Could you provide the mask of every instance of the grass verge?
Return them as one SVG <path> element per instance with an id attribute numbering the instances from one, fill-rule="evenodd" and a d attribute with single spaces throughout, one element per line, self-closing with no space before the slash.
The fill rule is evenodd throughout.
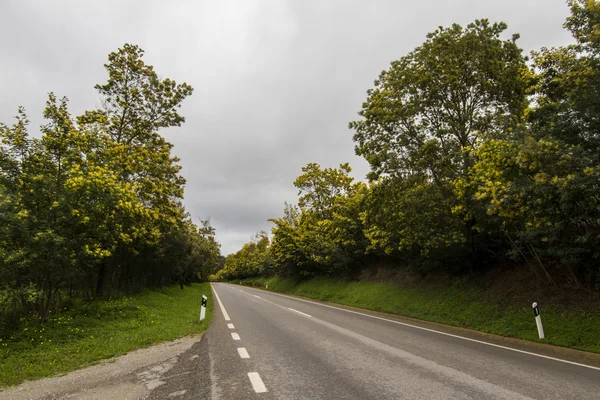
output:
<path id="1" fill-rule="evenodd" d="M 263 288 L 267 282 L 269 290 L 366 309 L 391 313 L 413 318 L 467 328 L 503 336 L 528 340 L 591 352 L 600 353 L 600 308 L 586 309 L 568 308 L 555 304 L 541 309 L 546 338 L 542 340 L 538 338 L 535 322 L 530 304 L 522 304 L 506 305 L 504 299 L 493 299 L 484 291 L 470 287 L 465 282 L 457 281 L 450 286 L 405 288 L 389 283 L 348 281 L 339 279 L 319 277 L 308 280 L 284 279 L 277 277 L 264 278 L 260 277 L 242 280 L 245 285 L 260 284 Z"/>
<path id="2" fill-rule="evenodd" d="M 164 341 L 170 341 L 180 337 L 204 331 L 212 319 L 212 294 L 208 283 L 188 285 L 182 291 L 178 286 L 144 292 L 139 295 L 92 302 L 81 306 L 76 309 L 55 314 L 44 324 L 23 319 L 9 329 L 5 327 L 0 333 L 0 388 L 21 383 L 25 380 L 32 380 L 68 372 L 103 359 L 121 355 L 133 350 Z M 199 313 L 202 294 L 208 296 L 208 306 L 206 319 L 199 324 Z"/>

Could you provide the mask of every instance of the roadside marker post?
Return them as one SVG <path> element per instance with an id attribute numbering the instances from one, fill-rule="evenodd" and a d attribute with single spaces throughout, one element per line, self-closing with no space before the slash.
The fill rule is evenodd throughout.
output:
<path id="1" fill-rule="evenodd" d="M 205 318 L 206 309 L 207 301 L 207 297 L 204 295 L 202 295 L 202 300 L 200 312 L 200 322 L 204 320 Z"/>
<path id="2" fill-rule="evenodd" d="M 545 337 L 542 323 L 539 308 L 539 307 L 536 301 L 532 305 L 533 310 L 536 322 L 538 332 L 539 336 L 540 339 L 544 339 Z"/>
<path id="3" fill-rule="evenodd" d="M 266 288 L 268 291 L 268 283 L 266 283 Z"/>

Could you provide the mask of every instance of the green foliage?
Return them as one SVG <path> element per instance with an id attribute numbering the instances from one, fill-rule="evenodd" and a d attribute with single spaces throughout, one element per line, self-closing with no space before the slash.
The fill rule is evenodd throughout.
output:
<path id="1" fill-rule="evenodd" d="M 252 276 L 272 274 L 273 270 L 273 265 L 272 256 L 270 250 L 270 242 L 266 232 L 261 232 L 255 236 L 253 240 L 245 244 L 237 253 L 228 255 L 225 260 L 224 267 L 213 276 L 212 275 L 211 280 L 219 280 L 223 279 L 227 280 Z"/>
<path id="2" fill-rule="evenodd" d="M 303 174 L 296 179 L 295 184 L 299 190 L 300 200 L 300 207 L 286 204 L 283 217 L 269 220 L 275 224 L 271 243 L 265 233 L 261 232 L 254 240 L 246 244 L 237 253 L 227 256 L 224 268 L 211 278 L 215 280 L 223 279 L 228 280 L 276 273 L 286 276 L 294 275 L 309 276 L 317 274 L 337 274 L 348 275 L 358 268 L 365 253 L 368 242 L 364 234 L 361 213 L 363 209 L 363 201 L 369 189 L 362 183 L 353 183 L 353 178 L 349 176 L 351 169 L 348 164 L 341 164 L 339 169 L 330 168 L 322 169 L 317 163 L 311 163 L 302 168 Z"/>
<path id="3" fill-rule="evenodd" d="M 597 29 L 600 22 L 600 3 L 593 1 L 570 1 L 572 14 L 564 25 L 572 32 L 577 44 L 559 48 L 543 48 L 538 52 L 533 53 L 534 65 L 537 71 L 535 88 L 537 107 L 532 110 L 531 117 L 533 132 L 538 138 L 551 136 L 571 145 L 576 145 L 585 150 L 591 162 L 597 163 L 600 146 L 600 129 L 598 93 L 600 89 L 600 34 Z"/>
<path id="4" fill-rule="evenodd" d="M 294 183 L 299 190 L 298 207 L 287 205 L 283 217 L 275 219 L 270 253 L 275 273 L 293 278 L 323 275 L 353 276 L 361 267 L 381 264 L 413 269 L 421 274 L 475 274 L 490 266 L 515 262 L 534 271 L 542 284 L 600 288 L 600 189 L 599 183 L 600 125 L 600 2 L 589 0 L 570 0 L 571 15 L 564 24 L 578 42 L 574 45 L 534 52 L 531 69 L 516 42 L 519 36 L 503 39 L 507 24 L 478 20 L 464 28 L 456 24 L 430 33 L 424 43 L 382 72 L 361 107 L 360 120 L 351 122 L 357 154 L 365 157 L 371 167 L 369 186 L 352 181 L 349 164 L 323 169 L 316 163 L 307 164 Z M 220 278 L 259 276 L 258 269 L 235 267 Z"/>
<path id="5" fill-rule="evenodd" d="M 305 266 L 310 266 L 309 259 L 304 253 L 303 249 L 299 246 L 300 240 L 300 234 L 299 229 L 301 214 L 300 209 L 296 206 L 286 204 L 283 217 L 269 220 L 276 226 L 273 229 L 273 240 L 270 249 L 274 261 L 277 266 L 278 273 L 284 276 L 295 275 L 300 273 L 300 271 L 304 271 Z"/>
<path id="6" fill-rule="evenodd" d="M 310 163 L 302 168 L 303 174 L 296 179 L 294 184 L 299 190 L 300 197 L 298 201 L 300 208 L 304 210 L 309 210 L 317 216 L 322 219 L 330 217 L 334 208 L 342 197 L 352 191 L 352 179 L 348 174 L 352 171 L 348 163 L 341 164 L 339 169 L 326 168 L 322 171 L 318 163 Z"/>
<path id="7" fill-rule="evenodd" d="M 464 28 L 456 24 L 449 28 L 441 28 L 429 34 L 425 43 L 399 60 L 392 62 L 390 69 L 381 73 L 359 114 L 363 119 L 349 123 L 355 131 L 356 153 L 365 157 L 371 166 L 370 179 L 376 180 L 364 216 L 371 247 L 395 255 L 424 261 L 468 266 L 471 271 L 489 256 L 489 250 L 483 243 L 481 230 L 477 229 L 482 213 L 469 196 L 458 196 L 454 189 L 455 182 L 468 180 L 475 161 L 472 153 L 486 138 L 509 137 L 523 119 L 530 74 L 523 55 L 516 43 L 518 34 L 506 41 L 500 37 L 507 27 L 504 23 L 491 23 L 485 20 L 478 20 Z"/>
<path id="8" fill-rule="evenodd" d="M 372 185 L 363 216 L 367 236 L 370 242 L 370 248 L 375 251 L 381 250 L 389 255 L 411 254 L 413 258 L 430 255 L 439 250 L 447 250 L 451 247 L 464 244 L 465 240 L 462 230 L 462 223 L 461 218 L 452 212 L 452 203 L 442 195 L 435 185 L 421 176 L 416 176 L 406 179 L 385 178 Z"/>
<path id="9" fill-rule="evenodd" d="M 373 170 L 371 176 L 388 175 L 396 177 L 404 177 L 416 174 L 427 174 L 447 197 L 449 180 L 467 174 L 472 162 L 469 151 L 487 136 L 502 136 L 519 122 L 527 105 L 526 97 L 528 69 L 521 51 L 516 44 L 517 34 L 510 40 L 503 40 L 499 37 L 506 28 L 504 23 L 490 24 L 486 19 L 475 21 L 465 29 L 456 24 L 449 28 L 441 28 L 429 34 L 425 43 L 399 60 L 392 62 L 390 69 L 381 73 L 359 114 L 364 119 L 349 123 L 355 131 L 356 153 L 366 158 Z"/>
<path id="10" fill-rule="evenodd" d="M 600 53 L 598 27 L 600 23 L 600 4 L 595 1 L 569 1 L 572 13 L 564 26 L 572 32 L 578 44 L 556 49 L 543 49 L 533 55 L 536 72 L 533 89 L 535 105 L 528 114 L 527 123 L 511 138 L 489 139 L 475 151 L 478 160 L 472 172 L 470 192 L 486 209 L 488 215 L 498 220 L 506 234 L 511 240 L 513 254 L 534 268 L 540 270 L 541 279 L 551 284 L 558 278 L 573 285 L 600 287 L 600 270 L 598 266 L 600 239 L 600 194 L 598 185 L 600 138 L 598 95 L 600 87 Z M 466 179 L 457 184 L 459 192 L 470 186 Z"/>
<path id="11" fill-rule="evenodd" d="M 146 65 L 142 59 L 145 51 L 134 45 L 126 44 L 116 52 L 110 53 L 108 57 L 109 63 L 104 65 L 110 78 L 106 84 L 94 86 L 102 97 L 104 109 L 85 112 L 77 121 L 83 125 L 94 125 L 104 132 L 108 133 L 115 142 L 129 145 L 140 144 L 146 144 L 152 141 L 157 130 L 164 127 L 179 126 L 186 120 L 177 111 L 182 101 L 192 93 L 193 88 L 185 83 L 179 84 L 167 78 L 161 81 L 151 65 Z"/>
<path id="12" fill-rule="evenodd" d="M 179 174 L 178 158 L 171 155 L 172 146 L 160 134 L 159 129 L 179 125 L 185 120 L 178 112 L 181 102 L 193 91 L 189 85 L 158 78 L 152 67 L 142 62 L 143 50 L 128 44 L 109 56 L 109 63 L 105 65 L 109 78 L 107 84 L 97 86 L 104 108 L 87 112 L 73 120 L 68 110 L 68 100 L 49 94 L 44 113 L 47 123 L 41 127 L 42 137 L 29 138 L 27 115 L 20 107 L 14 126 L 0 125 L 0 292 L 7 294 L 7 300 L 0 307 L 13 313 L 35 311 L 43 321 L 51 311 L 69 299 L 102 297 L 111 292 L 129 292 L 150 286 L 157 287 L 177 282 L 182 284 L 206 278 L 218 267 L 219 246 L 207 221 L 199 229 L 191 222 L 181 203 L 185 181 Z"/>
<path id="13" fill-rule="evenodd" d="M 600 243 L 600 200 L 598 189 L 599 166 L 582 168 L 580 161 L 586 157 L 581 147 L 564 144 L 559 140 L 551 138 L 537 140 L 527 136 L 521 143 L 498 140 L 489 140 L 476 151 L 478 161 L 473 170 L 473 180 L 476 198 L 485 205 L 488 215 L 499 220 L 506 234 L 514 239 L 514 257 L 534 260 L 545 276 L 542 280 L 553 283 L 553 278 L 546 268 L 551 267 L 559 276 L 566 275 L 566 280 L 579 287 L 582 280 L 593 286 L 598 282 L 597 260 Z"/>
<path id="14" fill-rule="evenodd" d="M 367 189 L 363 183 L 353 183 L 353 178 L 349 176 L 351 169 L 348 164 L 341 164 L 339 169 L 326 168 L 322 170 L 317 163 L 310 163 L 302 169 L 303 173 L 295 180 L 295 185 L 299 190 L 299 210 L 294 213 L 289 207 L 284 218 L 271 220 L 275 223 L 273 245 L 275 257 L 283 268 L 282 273 L 289 274 L 311 275 L 320 273 L 333 274 L 347 274 L 356 268 L 365 252 L 367 244 L 361 220 L 362 205 Z"/>

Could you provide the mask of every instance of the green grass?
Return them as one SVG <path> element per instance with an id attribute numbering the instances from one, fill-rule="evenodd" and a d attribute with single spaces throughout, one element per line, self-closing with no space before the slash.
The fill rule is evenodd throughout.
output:
<path id="1" fill-rule="evenodd" d="M 584 309 L 567 308 L 556 304 L 542 308 L 542 316 L 546 337 L 543 341 L 538 338 L 535 322 L 530 304 L 520 304 L 506 305 L 506 299 L 493 299 L 485 292 L 468 286 L 465 281 L 456 281 L 453 285 L 435 287 L 423 285 L 413 289 L 403 288 L 390 283 L 360 282 L 329 278 L 314 278 L 310 280 L 284 279 L 278 277 L 256 278 L 242 280 L 245 285 L 260 284 L 263 288 L 267 282 L 269 290 L 366 309 L 391 313 L 413 318 L 467 328 L 489 333 L 544 343 L 591 352 L 600 353 L 600 308 Z"/>
<path id="2" fill-rule="evenodd" d="M 147 291 L 133 297 L 125 297 L 89 303 L 72 310 L 52 315 L 46 324 L 22 319 L 10 328 L 4 326 L 0 333 L 0 387 L 14 385 L 26 380 L 32 380 L 67 372 L 103 359 L 124 354 L 130 351 L 164 341 L 170 341 L 180 337 L 204 331 L 212 319 L 212 294 L 208 282 L 185 287 L 182 291 L 178 286 L 152 291 Z M 199 324 L 199 312 L 202 293 L 208 297 L 207 318 Z"/>

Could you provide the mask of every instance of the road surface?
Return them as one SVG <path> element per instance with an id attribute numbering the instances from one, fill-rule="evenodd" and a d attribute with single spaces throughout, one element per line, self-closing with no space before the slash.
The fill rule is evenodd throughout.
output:
<path id="1" fill-rule="evenodd" d="M 214 283 L 215 315 L 211 326 L 195 350 L 198 355 L 193 373 L 183 374 L 181 381 L 173 380 L 156 392 L 153 397 L 207 398 L 228 400 L 266 399 L 510 399 L 600 399 L 600 368 L 591 362 L 581 366 L 579 361 L 555 359 L 480 341 L 367 314 L 239 286 Z"/>

